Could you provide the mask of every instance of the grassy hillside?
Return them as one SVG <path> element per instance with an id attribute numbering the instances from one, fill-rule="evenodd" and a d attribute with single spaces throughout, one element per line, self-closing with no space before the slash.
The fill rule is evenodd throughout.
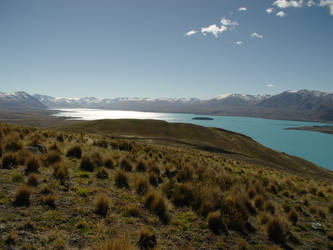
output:
<path id="1" fill-rule="evenodd" d="M 218 152 L 231 155 L 230 157 L 254 161 L 259 164 L 263 164 L 288 171 L 293 171 L 297 173 L 307 174 L 312 176 L 333 177 L 333 172 L 326 170 L 300 158 L 291 156 L 265 147 L 248 137 L 241 134 L 221 129 L 204 127 L 192 124 L 178 123 L 170 123 L 158 120 L 146 120 L 121 119 L 117 120 L 103 120 L 79 122 L 72 124 L 60 127 L 60 130 L 75 132 L 83 131 L 112 137 L 113 138 L 128 138 L 160 144 L 162 142 L 166 144 L 186 145 L 211 152 Z"/>
<path id="2" fill-rule="evenodd" d="M 333 189 L 331 176 L 322 177 L 325 171 L 305 161 L 267 149 L 245 136 L 226 131 L 183 124 L 170 124 L 158 121 L 142 121 L 120 120 L 76 123 L 59 129 L 39 129 L 28 127 L 0 124 L 0 248 L 9 249 L 191 249 L 328 249 L 333 247 Z M 306 163 L 304 172 L 296 169 L 302 162 Z M 290 166 L 290 172 L 287 165 L 280 166 L 278 160 Z M 309 176 L 312 170 L 314 178 Z"/>

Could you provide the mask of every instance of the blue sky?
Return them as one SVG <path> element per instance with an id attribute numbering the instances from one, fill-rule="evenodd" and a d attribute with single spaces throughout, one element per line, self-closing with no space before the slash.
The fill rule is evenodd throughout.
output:
<path id="1" fill-rule="evenodd" d="M 272 0 L 130 0 L 0 0 L 0 91 L 9 92 L 20 90 L 56 96 L 79 97 L 89 96 L 102 97 L 197 97 L 205 99 L 214 97 L 222 93 L 273 94 L 286 90 L 311 89 L 326 91 L 333 91 L 333 0 L 302 1 Z"/>

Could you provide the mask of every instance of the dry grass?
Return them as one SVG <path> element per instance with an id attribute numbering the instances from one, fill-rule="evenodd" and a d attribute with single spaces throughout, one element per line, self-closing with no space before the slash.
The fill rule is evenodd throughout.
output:
<path id="1" fill-rule="evenodd" d="M 27 161 L 27 165 L 25 171 L 26 174 L 33 173 L 31 172 L 38 173 L 41 166 L 40 159 L 36 157 L 33 157 Z"/>
<path id="2" fill-rule="evenodd" d="M 30 204 L 30 196 L 32 193 L 32 189 L 27 186 L 22 186 L 18 188 L 15 195 L 15 199 L 13 203 L 16 206 L 29 206 Z"/>
<path id="3" fill-rule="evenodd" d="M 135 180 L 135 184 L 136 192 L 140 195 L 145 195 L 149 190 L 149 184 L 147 178 L 142 176 L 137 176 Z"/>
<path id="4" fill-rule="evenodd" d="M 282 220 L 278 218 L 274 217 L 276 218 L 271 218 L 266 225 L 265 229 L 268 236 L 273 242 L 278 243 L 280 244 L 285 242 L 286 238 L 287 231 L 287 227 L 286 223 Z"/>
<path id="5" fill-rule="evenodd" d="M 166 202 L 162 194 L 154 192 L 149 192 L 145 198 L 144 203 L 145 207 L 153 211 L 160 219 L 164 224 L 168 223 L 170 219 Z"/>
<path id="6" fill-rule="evenodd" d="M 97 214 L 103 217 L 106 217 L 107 213 L 108 215 L 109 205 L 109 199 L 104 195 L 99 195 L 96 200 L 95 203 L 95 210 L 96 214 Z"/>
<path id="7" fill-rule="evenodd" d="M 9 169 L 17 166 L 18 164 L 18 160 L 17 155 L 13 153 L 8 153 L 10 154 L 4 154 L 3 158 L 2 159 L 2 168 Z"/>
<path id="8" fill-rule="evenodd" d="M 82 150 L 80 146 L 78 145 L 74 145 L 76 146 L 72 146 L 67 152 L 66 155 L 67 157 L 80 159 L 82 155 Z"/>
<path id="9" fill-rule="evenodd" d="M 157 245 L 157 241 L 156 236 L 150 231 L 152 230 L 147 229 L 143 229 L 139 231 L 139 239 L 137 243 L 137 246 L 141 249 L 152 249 Z"/>
<path id="10" fill-rule="evenodd" d="M 213 233 L 218 234 L 221 232 L 227 232 L 227 230 L 226 226 L 223 221 L 221 215 L 220 211 L 216 211 L 214 212 L 210 212 L 207 217 L 207 220 L 208 226 Z"/>
<path id="11" fill-rule="evenodd" d="M 38 180 L 38 176 L 36 174 L 32 173 L 30 173 L 28 177 L 27 185 L 28 184 L 30 186 L 34 186 L 34 187 L 38 186 L 39 182 Z"/>
<path id="12" fill-rule="evenodd" d="M 112 240 L 108 240 L 98 245 L 95 249 L 96 250 L 137 250 L 137 248 L 132 244 L 127 236 L 124 235 L 122 236 Z"/>
<path id="13" fill-rule="evenodd" d="M 115 176 L 115 183 L 118 188 L 129 188 L 128 177 L 126 173 L 124 171 L 120 170 L 118 171 L 117 172 Z"/>
<path id="14" fill-rule="evenodd" d="M 107 169 L 103 168 L 102 168 L 98 170 L 96 176 L 98 179 L 108 179 L 109 177 L 109 173 Z"/>
<path id="15" fill-rule="evenodd" d="M 92 160 L 89 156 L 84 156 L 82 160 L 80 165 L 80 169 L 85 171 L 92 172 L 94 171 L 95 167 L 95 165 Z"/>

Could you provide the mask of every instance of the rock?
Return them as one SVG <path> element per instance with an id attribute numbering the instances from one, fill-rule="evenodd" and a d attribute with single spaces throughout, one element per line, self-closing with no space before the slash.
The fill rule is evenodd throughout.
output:
<path id="1" fill-rule="evenodd" d="M 323 227 L 321 223 L 316 222 L 312 222 L 311 225 L 314 230 L 323 230 Z"/>
<path id="2" fill-rule="evenodd" d="M 47 148 L 44 146 L 40 144 L 38 144 L 34 145 L 25 147 L 25 149 L 33 153 L 39 153 L 46 154 L 47 152 Z"/>

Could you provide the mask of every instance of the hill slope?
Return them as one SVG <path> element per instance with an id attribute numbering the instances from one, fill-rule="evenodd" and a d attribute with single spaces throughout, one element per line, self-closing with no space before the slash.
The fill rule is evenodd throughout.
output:
<path id="1" fill-rule="evenodd" d="M 247 136 L 233 132 L 221 129 L 204 127 L 192 124 L 178 123 L 169 123 L 164 121 L 152 120 L 118 119 L 120 120 L 104 120 L 77 122 L 70 125 L 60 127 L 61 130 L 74 132 L 83 131 L 105 135 L 116 138 L 124 138 L 151 141 L 157 143 L 163 142 L 169 144 L 178 144 L 190 146 L 208 151 L 229 154 L 235 157 L 246 158 L 249 160 L 259 161 L 263 164 L 277 168 L 311 175 L 326 176 L 333 176 L 332 172 L 317 166 L 303 159 L 285 154 L 265 147 L 253 140 Z"/>

